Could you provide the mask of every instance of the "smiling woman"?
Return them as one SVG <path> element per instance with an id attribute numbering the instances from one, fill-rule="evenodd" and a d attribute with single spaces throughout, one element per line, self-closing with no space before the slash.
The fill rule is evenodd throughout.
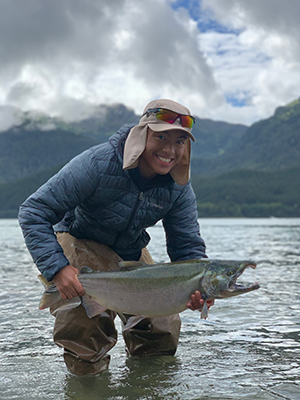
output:
<path id="1" fill-rule="evenodd" d="M 190 164 L 191 144 L 190 139 L 196 141 L 192 133 L 192 129 L 195 120 L 188 109 L 180 104 L 169 100 L 162 99 L 150 102 L 146 107 L 138 125 L 133 128 L 127 138 L 124 151 L 124 169 L 130 169 L 135 168 L 139 165 L 144 176 L 152 177 L 159 173 L 163 175 L 169 173 L 177 184 L 184 185 L 189 181 L 190 173 Z"/>
<path id="2" fill-rule="evenodd" d="M 149 102 L 138 124 L 132 127 L 126 125 L 110 138 L 109 142 L 93 147 L 76 157 L 21 205 L 19 219 L 27 245 L 35 262 L 46 280 L 54 282 L 62 299 L 51 307 L 51 312 L 55 315 L 54 342 L 65 349 L 64 359 L 69 370 L 76 375 L 97 374 L 108 368 L 109 360 L 107 353 L 116 343 L 117 337 L 114 322 L 116 311 L 99 309 L 90 319 L 82 305 L 74 309 L 60 309 L 61 301 L 74 299 L 78 296 L 84 296 L 85 290 L 77 276 L 83 264 L 97 271 L 118 270 L 120 260 L 140 261 L 150 264 L 154 263 L 147 249 L 150 238 L 145 229 L 162 220 L 167 238 L 167 250 L 171 261 L 205 258 L 205 244 L 200 235 L 195 195 L 189 181 L 191 142 L 194 138 L 191 132 L 194 119 L 187 108 L 171 100 L 162 99 Z M 172 355 L 176 352 L 181 324 L 179 314 L 149 318 L 127 315 L 123 319 L 123 333 L 128 353 L 133 356 L 156 355 Z M 195 291 L 185 305 L 192 310 L 200 310 L 205 306 L 199 290 Z M 210 308 L 213 300 L 205 303 Z"/>
<path id="3" fill-rule="evenodd" d="M 170 172 L 171 169 L 181 161 L 187 146 L 187 134 L 183 134 L 179 132 L 170 130 L 170 131 L 157 132 L 153 131 L 149 128 L 148 130 L 146 147 L 140 158 L 140 172 L 143 177 L 151 178 L 158 174 L 164 175 Z"/>

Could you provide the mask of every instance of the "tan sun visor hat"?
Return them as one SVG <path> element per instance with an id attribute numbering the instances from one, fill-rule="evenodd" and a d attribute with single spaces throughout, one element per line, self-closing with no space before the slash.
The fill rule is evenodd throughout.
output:
<path id="1" fill-rule="evenodd" d="M 171 124 L 156 117 L 155 113 L 151 112 L 147 113 L 148 110 L 160 108 L 175 112 L 184 116 L 191 116 L 189 109 L 174 101 L 166 99 L 162 99 L 152 101 L 146 106 L 138 125 L 134 126 L 130 131 L 125 143 L 123 165 L 123 169 L 132 169 L 138 167 L 139 159 L 145 149 L 146 146 L 148 126 L 151 130 L 158 132 L 164 131 L 179 130 L 185 132 L 189 138 L 195 141 L 195 139 L 191 132 L 192 128 L 182 126 L 180 117 L 177 118 L 174 123 Z M 176 183 L 180 185 L 184 185 L 189 181 L 190 175 L 190 163 L 191 143 L 188 139 L 184 154 L 180 162 L 176 166 L 171 169 L 170 174 Z"/>

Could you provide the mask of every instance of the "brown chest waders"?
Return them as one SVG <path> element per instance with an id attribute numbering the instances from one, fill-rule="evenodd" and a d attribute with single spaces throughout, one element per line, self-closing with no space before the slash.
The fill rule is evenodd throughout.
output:
<path id="1" fill-rule="evenodd" d="M 75 375 L 98 374 L 108 368 L 110 357 L 107 353 L 117 343 L 117 332 L 115 328 L 114 320 L 117 314 L 110 309 L 90 319 L 86 314 L 84 307 L 81 305 L 71 310 L 56 310 L 57 306 L 52 307 L 50 311 L 56 318 L 53 332 L 54 342 L 59 346 L 64 348 L 64 360 L 69 371 Z M 163 355 L 174 355 L 178 344 L 181 322 L 178 314 L 166 317 L 144 318 L 137 316 L 125 315 L 122 319 L 122 331 L 128 354 L 132 356 Z M 119 269 L 118 263 L 123 260 L 107 246 L 88 240 L 77 239 L 67 233 L 58 233 L 57 238 L 70 264 L 78 269 L 85 265 L 94 270 L 106 271 Z M 146 248 L 143 248 L 140 261 L 150 264 L 155 263 Z"/>

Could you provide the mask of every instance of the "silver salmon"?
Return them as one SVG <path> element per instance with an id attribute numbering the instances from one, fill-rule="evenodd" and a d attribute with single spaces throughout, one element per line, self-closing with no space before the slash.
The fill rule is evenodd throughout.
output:
<path id="1" fill-rule="evenodd" d="M 41 275 L 40 277 L 46 288 L 41 300 L 39 308 L 44 310 L 60 300 L 60 308 L 72 308 L 82 304 L 85 308 L 88 316 L 92 317 L 108 309 L 116 312 L 149 317 L 165 316 L 182 312 L 186 309 L 191 296 L 196 290 L 200 291 L 205 303 L 200 318 L 206 318 L 208 313 L 206 302 L 209 300 L 227 298 L 259 289 L 258 282 L 248 286 L 237 284 L 237 280 L 247 267 L 256 268 L 256 264 L 251 261 L 230 261 L 203 259 L 196 259 L 177 262 L 164 263 L 149 265 L 138 262 L 120 262 L 120 270 L 104 272 L 94 271 L 86 267 L 81 268 L 78 278 L 86 292 L 82 298 L 77 297 L 71 300 L 62 300 L 58 291 L 53 283 L 49 283 Z"/>

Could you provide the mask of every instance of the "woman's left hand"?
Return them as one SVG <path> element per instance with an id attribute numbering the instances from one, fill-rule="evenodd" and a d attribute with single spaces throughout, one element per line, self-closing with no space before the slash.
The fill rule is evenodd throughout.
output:
<path id="1" fill-rule="evenodd" d="M 203 305 L 204 307 L 205 300 L 201 298 L 201 293 L 198 291 L 195 292 L 195 293 L 191 295 L 191 298 L 189 303 L 187 303 L 187 307 L 193 311 L 198 310 L 198 311 L 202 311 Z M 209 300 L 208 299 L 207 304 L 208 309 L 214 304 L 214 300 Z"/>

